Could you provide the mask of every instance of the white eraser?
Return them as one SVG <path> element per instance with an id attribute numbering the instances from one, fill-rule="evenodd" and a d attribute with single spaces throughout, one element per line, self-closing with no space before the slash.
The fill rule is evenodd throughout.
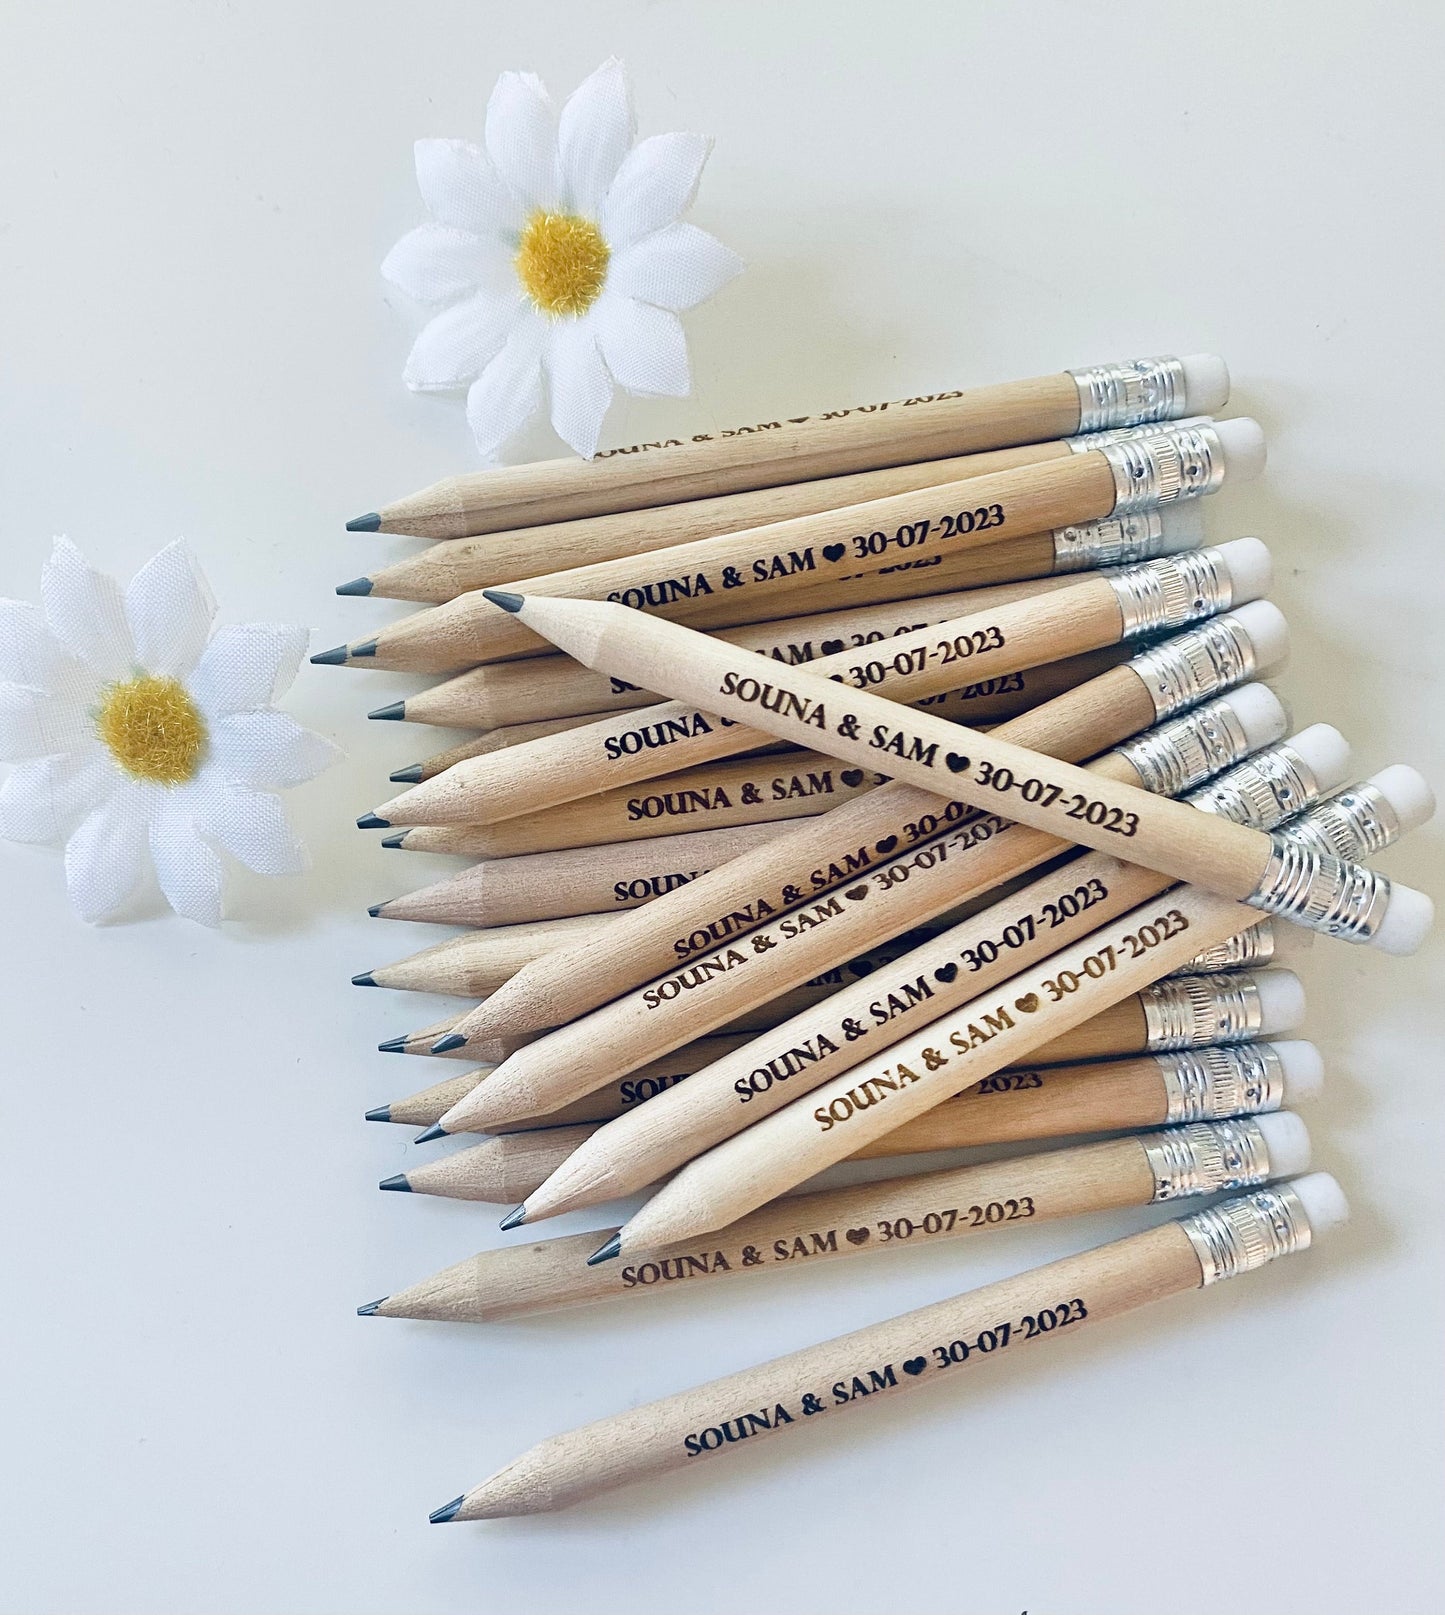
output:
<path id="1" fill-rule="evenodd" d="M 1265 1140 L 1269 1159 L 1269 1176 L 1274 1177 L 1286 1177 L 1305 1172 L 1311 1163 L 1311 1142 L 1307 1126 L 1298 1116 L 1288 1110 L 1262 1114 L 1254 1118 Z"/>
<path id="2" fill-rule="evenodd" d="M 1298 1195 L 1309 1219 L 1312 1235 L 1317 1237 L 1346 1222 L 1350 1214 L 1349 1202 L 1337 1181 L 1330 1173 L 1314 1172 L 1290 1181 L 1288 1185 Z"/>
<path id="3" fill-rule="evenodd" d="M 1242 537 L 1215 546 L 1215 551 L 1225 564 L 1230 580 L 1232 605 L 1239 605 L 1259 599 L 1268 591 L 1272 580 L 1272 559 L 1267 545 L 1256 537 Z"/>
<path id="4" fill-rule="evenodd" d="M 1226 479 L 1235 482 L 1252 480 L 1262 474 L 1266 459 L 1265 439 L 1262 429 L 1256 421 L 1247 417 L 1240 417 L 1214 423 L 1214 429 L 1224 455 Z"/>
<path id="5" fill-rule="evenodd" d="M 1299 977 L 1292 971 L 1285 969 L 1269 969 L 1250 975 L 1259 996 L 1261 1019 L 1260 1036 L 1267 1037 L 1295 1030 L 1304 1020 L 1306 1003 L 1304 987 Z"/>
<path id="6" fill-rule="evenodd" d="M 1279 1061 L 1284 1081 L 1285 1104 L 1290 1106 L 1317 1098 L 1322 1089 L 1324 1077 L 1324 1064 L 1318 1048 L 1312 1043 L 1304 1040 L 1287 1039 L 1269 1042 L 1266 1046 L 1273 1051 Z"/>
<path id="7" fill-rule="evenodd" d="M 1253 682 L 1226 693 L 1218 699 L 1233 711 L 1245 734 L 1248 751 L 1252 753 L 1278 741 L 1287 733 L 1289 720 L 1285 707 L 1279 697 L 1265 684 Z"/>
<path id="8" fill-rule="evenodd" d="M 1200 548 L 1204 540 L 1204 522 L 1201 501 L 1193 499 L 1160 506 L 1161 542 L 1160 554 L 1167 555 Z"/>
<path id="9" fill-rule="evenodd" d="M 1270 601 L 1255 599 L 1235 608 L 1227 616 L 1242 628 L 1253 646 L 1256 672 L 1262 674 L 1278 671 L 1289 658 L 1289 628 L 1283 613 Z"/>
<path id="10" fill-rule="evenodd" d="M 1381 924 L 1369 941 L 1370 946 L 1391 955 L 1406 956 L 1417 952 L 1433 927 L 1434 905 L 1430 898 L 1418 890 L 1392 882 L 1387 908 Z"/>
<path id="11" fill-rule="evenodd" d="M 1322 795 L 1328 795 L 1343 786 L 1349 778 L 1351 751 L 1349 743 L 1339 730 L 1329 724 L 1315 724 L 1289 737 L 1286 744 L 1304 763 L 1313 775 Z"/>
<path id="12" fill-rule="evenodd" d="M 1227 365 L 1221 357 L 1211 354 L 1195 354 L 1181 357 L 1180 362 L 1183 371 L 1186 408 L 1190 414 L 1212 414 L 1224 407 L 1229 398 L 1230 380 Z"/>
<path id="13" fill-rule="evenodd" d="M 1391 806 L 1400 822 L 1402 834 L 1423 825 L 1433 817 L 1436 805 L 1434 794 L 1429 784 L 1419 771 L 1408 765 L 1396 764 L 1372 775 L 1366 783 L 1375 787 Z"/>
<path id="14" fill-rule="evenodd" d="M 1280 965 L 1289 965 L 1314 946 L 1316 933 L 1300 925 L 1280 917 L 1268 922 L 1273 924 L 1273 950 L 1270 962 Z"/>

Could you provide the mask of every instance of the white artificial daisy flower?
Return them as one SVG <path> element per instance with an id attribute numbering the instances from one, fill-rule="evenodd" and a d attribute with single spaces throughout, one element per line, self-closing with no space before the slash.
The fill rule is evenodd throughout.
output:
<path id="1" fill-rule="evenodd" d="M 42 608 L 24 602 L 0 599 L 0 758 L 14 763 L 0 788 L 0 835 L 24 842 L 64 842 L 69 894 L 81 917 L 95 922 L 116 913 L 137 890 L 149 862 L 172 909 L 209 926 L 221 921 L 222 866 L 216 845 L 260 874 L 295 873 L 306 863 L 274 790 L 310 779 L 338 755 L 335 747 L 271 706 L 293 678 L 308 637 L 304 629 L 265 624 L 231 625 L 211 633 L 216 606 L 201 571 L 184 542 L 170 544 L 140 569 L 123 592 L 115 580 L 92 569 L 68 539 L 60 538 L 42 574 Z"/>
<path id="2" fill-rule="evenodd" d="M 383 276 L 419 302 L 447 305 L 416 338 L 403 377 L 416 392 L 467 389 L 467 418 L 483 455 L 490 459 L 541 405 L 545 374 L 555 431 L 581 456 L 593 456 L 615 383 L 631 393 L 681 397 L 691 389 L 687 349 L 678 313 L 711 296 L 744 267 L 738 257 L 707 233 L 680 219 L 693 200 L 711 142 L 687 132 L 658 135 L 637 144 L 630 95 L 622 65 L 610 59 L 577 88 L 557 116 L 541 81 L 533 74 L 503 73 L 490 97 L 485 122 L 485 153 L 464 140 L 422 139 L 414 148 L 419 189 L 434 218 L 400 240 L 382 264 Z"/>

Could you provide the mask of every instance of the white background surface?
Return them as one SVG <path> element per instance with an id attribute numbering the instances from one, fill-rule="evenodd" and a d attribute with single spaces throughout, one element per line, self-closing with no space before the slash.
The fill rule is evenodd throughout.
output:
<path id="1" fill-rule="evenodd" d="M 348 748 L 351 759 L 292 799 L 316 857 L 307 879 L 233 882 L 234 922 L 214 936 L 172 917 L 88 930 L 67 911 L 57 854 L 3 847 L 3 1297 L 6 1409 L 0 1605 L 38 1615 L 694 1611 L 1432 1612 L 1441 1609 L 1440 946 L 1406 963 L 1321 943 L 1305 968 L 1329 1087 L 1308 1118 L 1357 1215 L 1331 1248 L 944 1389 L 556 1518 L 433 1530 L 425 1513 L 544 1435 L 1125 1231 L 1124 1216 L 487 1330 L 356 1319 L 353 1307 L 501 1238 L 488 1208 L 376 1194 L 374 1182 L 415 1160 L 407 1131 L 363 1124 L 362 1109 L 432 1081 L 438 1067 L 373 1053 L 376 1040 L 436 1018 L 439 1002 L 351 989 L 346 977 L 443 934 L 367 919 L 364 904 L 440 876 L 450 864 L 382 850 L 350 820 L 390 791 L 385 774 L 449 739 L 362 716 L 407 687 L 394 676 L 307 667 L 288 705 Z M 1421 5 L 646 4 L 92 3 L 5 8 L 0 593 L 33 597 L 53 531 L 123 576 L 178 532 L 197 546 L 229 620 L 308 620 L 322 648 L 405 609 L 332 596 L 332 586 L 410 545 L 343 533 L 344 518 L 471 463 L 460 407 L 409 398 L 398 380 L 415 315 L 386 301 L 375 266 L 421 214 L 409 149 L 420 134 L 479 136 L 487 90 L 504 67 L 533 67 L 562 95 L 612 50 L 632 68 L 643 133 L 695 127 L 718 137 L 695 216 L 751 261 L 747 275 L 688 321 L 698 385 L 688 404 L 620 404 L 607 443 L 1169 350 L 1217 349 L 1272 440 L 1267 480 L 1214 501 L 1212 535 L 1257 531 L 1272 544 L 1298 651 L 1284 685 L 1300 724 L 1329 718 L 1354 738 L 1363 770 L 1411 759 L 1441 783 L 1440 11 Z M 1439 829 L 1388 856 L 1398 875 L 1444 896 Z"/>

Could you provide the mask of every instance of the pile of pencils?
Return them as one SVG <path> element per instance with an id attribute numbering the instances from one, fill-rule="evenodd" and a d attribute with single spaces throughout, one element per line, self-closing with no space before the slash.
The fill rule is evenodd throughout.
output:
<path id="1" fill-rule="evenodd" d="M 354 978 L 358 984 L 466 996 L 477 1008 L 382 1044 L 383 1049 L 467 1061 L 466 1068 L 368 1115 L 443 1135 L 484 1135 L 381 1187 L 506 1204 L 523 1236 L 359 1309 L 374 1316 L 473 1322 L 605 1301 L 638 1306 L 662 1287 L 787 1277 L 814 1261 L 899 1261 L 902 1250 L 1028 1221 L 1208 1196 L 1178 1219 L 545 1441 L 432 1516 L 436 1522 L 541 1512 L 938 1380 L 997 1355 L 1301 1250 L 1348 1215 L 1335 1179 L 1308 1171 L 1311 1142 L 1293 1107 L 1323 1081 L 1293 968 L 1314 931 L 1396 953 L 1414 951 L 1432 923 L 1430 901 L 1365 864 L 1434 811 L 1429 786 L 1404 764 L 1352 784 L 1347 740 L 1321 722 L 1294 732 L 1265 678 L 1284 662 L 1288 628 L 1267 594 L 1270 554 L 1257 538 L 1204 545 L 1200 499 L 1263 468 L 1263 435 L 1252 420 L 1214 418 L 1229 396 L 1221 360 L 1150 359 L 647 445 L 610 455 L 459 476 L 347 525 L 434 540 L 418 555 L 341 588 L 430 607 L 314 661 L 442 675 L 441 682 L 372 716 L 477 730 L 477 738 L 391 776 L 408 788 L 357 821 L 395 845 L 469 859 L 454 877 L 377 905 L 374 915 L 468 927 L 453 939 Z M 842 1161 L 1002 1144 L 1021 1147 L 1007 1158 L 793 1192 Z M 625 1226 L 548 1240 L 537 1224 L 653 1188 Z"/>

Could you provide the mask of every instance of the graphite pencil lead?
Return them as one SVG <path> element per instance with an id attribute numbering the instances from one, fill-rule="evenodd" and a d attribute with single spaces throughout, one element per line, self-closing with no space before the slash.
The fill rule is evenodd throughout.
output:
<path id="1" fill-rule="evenodd" d="M 399 1053 L 406 1053 L 409 1040 L 406 1034 L 380 1042 L 377 1047 L 380 1052 Z"/>
<path id="2" fill-rule="evenodd" d="M 408 1180 L 404 1174 L 397 1174 L 379 1181 L 379 1190 L 411 1193 L 411 1187 Z"/>
<path id="3" fill-rule="evenodd" d="M 375 638 L 363 641 L 348 647 L 348 655 L 350 659 L 361 659 L 376 656 L 379 641 Z"/>
<path id="4" fill-rule="evenodd" d="M 615 1234 L 602 1246 L 587 1258 L 587 1266 L 595 1266 L 618 1257 L 621 1249 L 621 1232 Z"/>
<path id="5" fill-rule="evenodd" d="M 391 1121 L 390 1105 L 386 1104 L 367 1111 L 365 1115 L 365 1120 L 379 1122 L 387 1122 Z"/>
<path id="6" fill-rule="evenodd" d="M 492 589 L 486 589 L 482 591 L 485 598 L 493 604 L 510 613 L 515 614 L 520 610 L 525 602 L 525 597 L 507 591 Z"/>
<path id="7" fill-rule="evenodd" d="M 370 917 L 379 917 L 385 905 L 383 902 L 377 904 L 368 906 L 367 912 Z"/>
<path id="8" fill-rule="evenodd" d="M 448 1523 L 454 1521 L 464 1500 L 465 1493 L 430 1513 L 428 1517 L 431 1523 Z"/>
<path id="9" fill-rule="evenodd" d="M 405 717 L 405 700 L 395 702 L 373 710 L 368 713 L 369 719 L 387 721 L 403 721 Z M 393 775 L 393 779 L 398 777 Z"/>
<path id="10" fill-rule="evenodd" d="M 348 647 L 344 644 L 325 651 L 313 654 L 310 658 L 311 664 L 326 665 L 344 665 L 348 658 Z"/>
<path id="11" fill-rule="evenodd" d="M 377 512 L 369 512 L 346 521 L 346 530 L 353 532 L 374 532 L 379 531 L 381 524 L 381 515 Z"/>
<path id="12" fill-rule="evenodd" d="M 389 780 L 394 783 L 417 784 L 422 783 L 424 764 L 419 762 L 396 770 L 389 775 Z"/>
<path id="13" fill-rule="evenodd" d="M 524 1202 L 515 1207 L 500 1221 L 499 1228 L 503 1231 L 507 1231 L 522 1225 L 526 1220 L 526 1206 Z"/>
<path id="14" fill-rule="evenodd" d="M 371 812 L 360 815 L 356 821 L 357 827 L 361 829 L 390 828 L 390 822 Z"/>
<path id="15" fill-rule="evenodd" d="M 371 578 L 362 576 L 336 586 L 335 593 L 342 596 L 368 596 L 372 591 L 373 584 Z"/>
<path id="16" fill-rule="evenodd" d="M 355 986 L 370 987 L 374 987 L 377 985 L 370 972 L 355 974 L 351 979 L 351 984 Z"/>
<path id="17" fill-rule="evenodd" d="M 465 1046 L 468 1040 L 465 1035 L 455 1032 L 449 1032 L 432 1044 L 430 1052 L 434 1054 L 444 1054 Z"/>
<path id="18" fill-rule="evenodd" d="M 370 1316 L 375 1314 L 379 1308 L 389 1297 L 382 1297 L 377 1300 L 358 1306 L 357 1311 L 357 1316 Z"/>
<path id="19" fill-rule="evenodd" d="M 381 844 L 384 849 L 400 849 L 405 846 L 407 831 L 403 830 L 392 836 L 383 838 Z"/>
<path id="20" fill-rule="evenodd" d="M 430 1142 L 436 1139 L 448 1136 L 447 1131 L 439 1125 L 434 1124 L 415 1136 L 414 1143 L 423 1143 Z"/>

